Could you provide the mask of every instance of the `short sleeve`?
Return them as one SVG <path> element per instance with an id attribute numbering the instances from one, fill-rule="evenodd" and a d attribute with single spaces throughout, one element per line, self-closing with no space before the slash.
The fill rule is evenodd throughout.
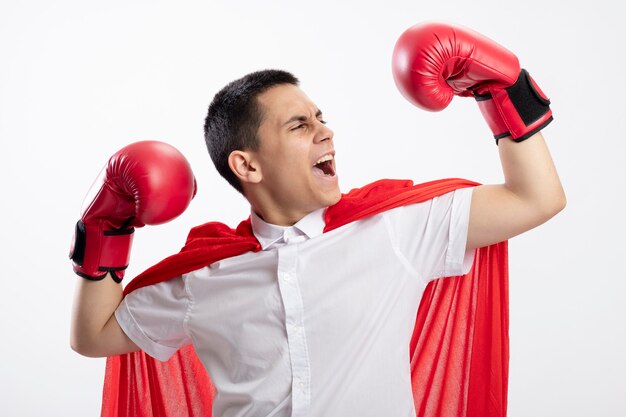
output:
<path id="1" fill-rule="evenodd" d="M 186 292 L 184 280 L 181 276 L 174 279 L 138 289 L 127 295 L 122 301 L 115 313 L 116 319 L 123 330 L 133 342 L 149 355 L 161 361 L 166 361 L 180 348 L 192 342 L 185 327 L 185 321 L 189 307 L 189 299 Z"/>
<path id="2" fill-rule="evenodd" d="M 466 251 L 466 245 L 469 221 L 469 214 L 473 187 L 456 190 L 421 203 L 401 207 L 391 210 L 387 215 L 390 223 L 392 238 L 397 250 L 414 269 L 423 280 L 428 281 L 441 277 L 463 275 L 469 272 L 474 258 L 474 250 Z"/>

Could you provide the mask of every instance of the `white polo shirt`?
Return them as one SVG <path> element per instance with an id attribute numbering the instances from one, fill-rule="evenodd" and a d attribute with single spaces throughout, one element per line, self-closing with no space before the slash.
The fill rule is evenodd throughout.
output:
<path id="1" fill-rule="evenodd" d="M 466 274 L 472 265 L 473 251 L 465 251 L 472 188 L 463 188 L 425 202 L 394 209 L 324 233 L 323 209 L 310 214 L 290 228 L 267 224 L 252 212 L 252 229 L 264 250 L 226 259 L 172 280 L 136 290 L 126 297 L 116 312 L 116 318 L 128 336 L 149 355 L 164 361 L 184 345 L 192 343 L 217 389 L 213 412 L 215 417 L 274 416 L 331 416 L 415 416 L 410 378 L 409 345 L 422 292 L 431 279 Z"/>

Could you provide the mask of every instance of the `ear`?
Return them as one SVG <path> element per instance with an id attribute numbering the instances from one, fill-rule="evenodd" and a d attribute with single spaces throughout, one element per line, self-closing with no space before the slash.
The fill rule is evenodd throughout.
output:
<path id="1" fill-rule="evenodd" d="M 229 167 L 242 183 L 257 183 L 261 181 L 262 177 L 261 171 L 253 152 L 236 150 L 231 152 L 228 158 Z"/>

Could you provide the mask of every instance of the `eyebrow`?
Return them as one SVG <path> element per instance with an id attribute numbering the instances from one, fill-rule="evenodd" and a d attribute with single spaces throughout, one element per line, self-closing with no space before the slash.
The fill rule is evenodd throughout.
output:
<path id="1" fill-rule="evenodd" d="M 308 117 L 303 115 L 297 115 L 292 117 L 282 125 L 284 126 L 296 121 L 305 122 L 308 120 Z M 322 111 L 318 109 L 315 115 L 316 119 L 322 115 Z"/>

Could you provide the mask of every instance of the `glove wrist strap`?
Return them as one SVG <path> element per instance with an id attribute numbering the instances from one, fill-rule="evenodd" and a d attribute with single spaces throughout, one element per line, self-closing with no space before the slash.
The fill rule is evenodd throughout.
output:
<path id="1" fill-rule="evenodd" d="M 474 96 L 477 101 L 479 108 L 492 132 L 496 141 L 509 135 L 513 141 L 520 142 L 528 138 L 542 129 L 552 121 L 552 112 L 549 106 L 550 102 L 525 69 L 522 69 L 516 83 L 506 88 L 488 88 L 488 92 L 484 94 L 475 93 Z"/>
<path id="2" fill-rule="evenodd" d="M 133 237 L 134 228 L 104 230 L 103 223 L 88 225 L 84 224 L 80 219 L 76 225 L 74 240 L 70 255 L 75 273 L 86 279 L 97 281 L 103 279 L 107 273 L 111 273 L 111 277 L 118 283 L 123 279 L 124 271 L 128 266 Z"/>

